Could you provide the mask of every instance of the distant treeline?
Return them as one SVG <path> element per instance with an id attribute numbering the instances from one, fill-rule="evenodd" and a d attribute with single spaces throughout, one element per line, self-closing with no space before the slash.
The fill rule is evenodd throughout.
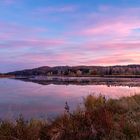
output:
<path id="1" fill-rule="evenodd" d="M 7 74 L 1 74 L 0 72 L 0 78 L 7 78 L 12 77 L 12 78 L 16 76 L 9 74 L 11 75 Z"/>
<path id="2" fill-rule="evenodd" d="M 71 66 L 73 67 L 67 66 L 62 66 L 50 67 L 46 66 L 37 68 L 24 70 L 20 71 L 18 71 L 7 73 L 8 75 L 25 76 L 39 75 L 52 76 L 135 76 L 140 75 L 140 65 L 128 65 L 126 66 Z"/>

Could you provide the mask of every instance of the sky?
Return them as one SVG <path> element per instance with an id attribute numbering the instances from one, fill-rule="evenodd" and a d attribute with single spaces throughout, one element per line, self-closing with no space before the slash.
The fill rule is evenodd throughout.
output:
<path id="1" fill-rule="evenodd" d="M 0 72 L 7 72 L 29 68 L 33 68 L 43 66 L 58 66 L 67 65 L 71 66 L 80 65 L 102 65 L 100 66 L 114 65 L 140 64 L 140 0 L 0 0 Z"/>

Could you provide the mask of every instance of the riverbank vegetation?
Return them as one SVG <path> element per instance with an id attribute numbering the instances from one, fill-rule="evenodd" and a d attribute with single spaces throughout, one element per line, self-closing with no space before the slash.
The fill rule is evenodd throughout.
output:
<path id="1" fill-rule="evenodd" d="M 27 121 L 21 116 L 13 122 L 8 120 L 3 121 L 2 119 L 0 122 L 0 140 L 139 140 L 140 138 L 140 95 L 136 95 L 131 97 L 125 97 L 118 99 L 107 99 L 101 95 L 97 97 L 93 95 L 90 95 L 83 100 L 83 104 L 78 106 L 76 110 L 72 112 L 67 102 L 65 108 L 65 109 L 63 114 L 54 119 L 50 120 L 38 120 L 32 119 Z"/>

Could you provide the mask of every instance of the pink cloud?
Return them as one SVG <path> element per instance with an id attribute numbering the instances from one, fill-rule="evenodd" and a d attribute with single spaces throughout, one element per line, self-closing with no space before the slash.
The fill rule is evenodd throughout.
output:
<path id="1" fill-rule="evenodd" d="M 29 27 L 23 26 L 16 24 L 12 23 L 8 23 L 2 22 L 0 20 L 0 38 L 1 42 L 0 43 L 0 48 L 11 48 L 9 47 L 16 48 L 40 47 L 45 47 L 60 46 L 64 44 L 65 44 L 65 42 L 63 38 L 61 39 L 53 37 L 55 38 L 53 38 L 39 37 L 40 34 L 45 33 L 48 31 L 46 28 L 33 27 Z"/>
<path id="2" fill-rule="evenodd" d="M 124 64 L 139 64 L 140 62 L 140 54 L 138 52 L 134 52 L 132 53 L 118 53 L 106 56 L 93 59 L 85 62 L 86 64 L 91 65 L 109 65 Z"/>
<path id="3" fill-rule="evenodd" d="M 8 48 L 6 49 L 18 50 L 22 51 L 22 49 L 26 49 L 24 48 L 31 49 L 33 48 L 40 52 L 42 49 L 54 47 L 54 50 L 56 46 L 58 48 L 65 45 L 66 45 L 66 41 L 61 39 L 47 39 L 49 38 L 45 39 L 35 38 L 36 39 L 20 40 L 7 40 L 4 42 L 0 43 L 0 48 L 6 48 L 4 49 Z"/>
<path id="4" fill-rule="evenodd" d="M 36 50 L 36 52 L 28 52 L 22 55 L 18 56 L 17 57 L 17 61 L 22 62 L 27 62 L 33 64 L 37 64 L 37 62 L 39 66 L 44 65 L 48 65 L 53 66 L 58 64 L 61 65 L 77 65 L 81 64 L 88 65 L 86 64 L 92 65 L 97 64 L 95 65 L 119 64 L 136 63 L 140 63 L 140 54 L 139 56 L 140 43 L 138 42 L 131 42 L 127 43 L 123 42 L 105 42 L 101 43 L 93 42 L 85 42 L 85 43 L 78 46 L 74 44 L 69 45 L 72 47 L 68 48 L 69 44 L 66 43 L 69 43 L 65 40 L 26 40 L 26 41 L 13 42 L 13 46 L 15 46 L 18 48 L 22 43 L 21 47 L 28 46 L 34 47 Z M 52 46 L 53 48 L 53 52 L 48 52 L 48 50 L 44 50 L 44 52 L 42 48 L 50 48 L 50 50 Z M 61 51 L 61 46 L 64 46 L 64 48 Z"/>
<path id="5" fill-rule="evenodd" d="M 4 64 L 9 63 L 13 63 L 11 64 L 15 63 L 16 65 L 20 63 L 20 64 L 25 65 L 31 68 L 34 67 L 42 66 L 45 65 L 54 66 L 59 64 L 60 65 L 78 65 L 78 61 L 80 62 L 81 61 L 83 56 L 81 54 L 71 53 L 72 52 L 57 53 L 49 54 L 46 52 L 43 53 L 26 53 L 22 55 L 18 56 L 15 56 L 14 59 L 6 59 L 6 61 L 2 60 L 2 61 L 6 63 Z M 2 57 L 2 56 L 0 57 L 1 59 Z"/>
<path id="6" fill-rule="evenodd" d="M 140 54 L 135 52 L 131 53 L 115 53 L 111 55 L 103 56 L 93 57 L 95 56 L 90 57 L 81 55 L 80 54 L 78 55 L 70 53 L 65 55 L 66 54 L 57 55 L 57 54 L 52 56 L 44 55 L 31 55 L 24 57 L 23 56 L 23 61 L 27 61 L 33 64 L 42 65 L 47 65 L 54 66 L 59 64 L 60 65 L 108 65 L 125 64 L 139 64 L 140 62 Z"/>
<path id="7" fill-rule="evenodd" d="M 104 41 L 102 43 L 94 41 L 89 42 L 91 41 L 87 42 L 85 42 L 85 43 L 78 46 L 84 49 L 86 49 L 90 51 L 101 51 L 99 52 L 104 51 L 108 51 L 113 52 L 111 51 L 116 51 L 131 50 L 129 51 L 134 50 L 139 50 L 140 48 L 140 42 L 125 42 L 125 41 L 123 42 L 119 41 L 121 42 L 117 41 L 117 42 L 114 41 L 110 42 L 112 41 L 108 42 Z"/>
<path id="8" fill-rule="evenodd" d="M 22 37 L 22 39 L 26 37 L 29 38 L 29 34 L 31 38 L 31 36 L 37 36 L 38 32 L 39 33 L 47 32 L 48 30 L 49 29 L 38 27 L 30 27 L 14 23 L 9 23 L 0 21 L 0 34 L 6 34 L 4 35 L 9 34 L 11 34 L 10 38 L 15 37 L 17 38 Z"/>
<path id="9" fill-rule="evenodd" d="M 93 26 L 93 27 L 84 28 L 78 31 L 73 33 L 74 35 L 85 36 L 99 36 L 99 35 L 103 36 L 107 35 L 114 36 L 123 37 L 121 36 L 125 37 L 131 34 L 134 29 L 140 28 L 140 20 L 127 22 L 125 21 L 121 21 L 121 20 L 119 21 L 115 21 L 102 23 L 98 23 L 98 24 Z"/>
<path id="10" fill-rule="evenodd" d="M 79 18 L 79 14 L 77 17 L 77 21 L 75 18 L 74 23 L 71 23 L 70 30 L 65 33 L 65 35 L 79 37 L 83 37 L 92 40 L 98 40 L 99 42 L 103 42 L 106 38 L 106 40 L 123 40 L 123 39 L 127 40 L 130 35 L 132 40 L 132 38 L 135 38 L 135 36 L 139 36 L 138 33 L 135 32 L 135 30 L 140 28 L 140 20 L 139 16 L 140 8 L 116 8 L 106 5 L 104 5 L 98 8 L 100 9 L 96 12 L 92 13 L 88 13 L 84 14 L 82 18 Z"/>

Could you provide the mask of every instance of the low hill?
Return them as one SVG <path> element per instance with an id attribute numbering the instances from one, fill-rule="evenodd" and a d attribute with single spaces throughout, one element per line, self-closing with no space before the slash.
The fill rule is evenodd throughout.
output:
<path id="1" fill-rule="evenodd" d="M 8 75 L 23 76 L 36 76 L 40 75 L 49 76 L 129 76 L 140 76 L 140 65 L 131 65 L 121 66 L 117 65 L 119 66 L 59 66 L 53 67 L 45 66 L 37 68 L 31 69 L 27 69 L 19 71 L 18 71 L 7 73 Z"/>

